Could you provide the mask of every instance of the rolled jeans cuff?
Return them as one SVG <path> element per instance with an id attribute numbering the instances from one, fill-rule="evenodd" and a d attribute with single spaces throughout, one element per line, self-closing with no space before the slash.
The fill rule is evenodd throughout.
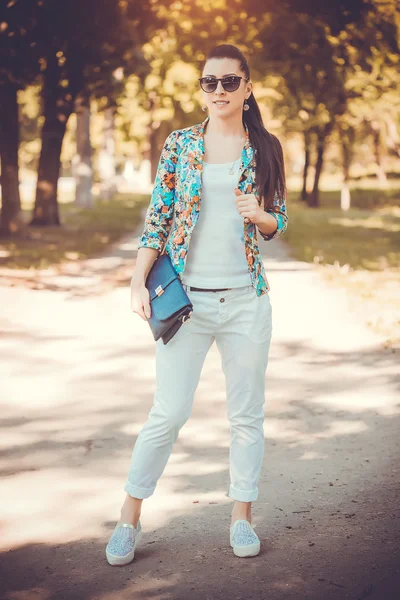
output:
<path id="1" fill-rule="evenodd" d="M 235 500 L 244 502 L 248 502 L 255 501 L 258 497 L 258 492 L 259 492 L 258 488 L 248 491 L 244 490 L 240 490 L 230 485 L 228 495 Z"/>
<path id="2" fill-rule="evenodd" d="M 140 499 L 144 499 L 149 497 L 154 493 L 155 489 L 154 487 L 152 488 L 146 488 L 135 486 L 128 481 L 125 485 L 124 490 L 132 497 Z"/>

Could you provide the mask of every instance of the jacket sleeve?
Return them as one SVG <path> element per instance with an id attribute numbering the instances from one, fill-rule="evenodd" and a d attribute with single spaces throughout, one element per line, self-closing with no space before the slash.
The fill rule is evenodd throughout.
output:
<path id="1" fill-rule="evenodd" d="M 173 217 L 175 190 L 175 176 L 177 157 L 177 133 L 175 130 L 166 138 L 159 161 L 155 180 L 150 202 L 146 212 L 143 232 L 139 239 L 138 248 L 143 247 L 153 248 L 161 251 L 167 239 L 172 223 Z"/>
<path id="2" fill-rule="evenodd" d="M 274 197 L 273 204 L 274 209 L 267 210 L 266 212 L 274 217 L 277 222 L 277 227 L 275 231 L 270 234 L 266 234 L 258 230 L 263 239 L 268 241 L 278 237 L 284 233 L 287 227 L 288 222 L 288 218 L 285 197 L 281 197 L 276 193 Z"/>

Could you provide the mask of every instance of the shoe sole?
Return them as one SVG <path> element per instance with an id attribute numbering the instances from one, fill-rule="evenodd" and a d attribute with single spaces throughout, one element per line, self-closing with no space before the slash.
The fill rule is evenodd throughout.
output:
<path id="1" fill-rule="evenodd" d="M 231 543 L 231 546 L 233 549 L 234 554 L 238 557 L 250 557 L 258 555 L 260 551 L 260 542 L 245 546 L 236 546 Z"/>
<path id="2" fill-rule="evenodd" d="M 131 552 L 124 556 L 113 555 L 106 550 L 106 557 L 109 564 L 113 566 L 123 566 L 128 564 L 133 561 L 136 548 L 140 541 L 142 536 L 142 529 L 136 536 L 134 546 Z"/>

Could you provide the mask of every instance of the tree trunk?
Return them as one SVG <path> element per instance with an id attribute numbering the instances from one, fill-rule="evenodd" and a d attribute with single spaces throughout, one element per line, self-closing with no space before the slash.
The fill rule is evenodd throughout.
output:
<path id="1" fill-rule="evenodd" d="M 92 151 L 90 139 L 90 99 L 88 93 L 80 93 L 77 98 L 75 107 L 77 122 L 76 133 L 77 153 L 73 160 L 73 166 L 76 188 L 75 202 L 81 207 L 90 208 L 93 206 L 92 188 L 93 180 L 92 157 Z"/>
<path id="2" fill-rule="evenodd" d="M 151 179 L 153 183 L 156 176 L 159 159 L 160 156 L 158 140 L 159 141 L 159 130 L 151 125 L 149 127 L 149 157 L 151 165 Z"/>
<path id="3" fill-rule="evenodd" d="M 144 154 L 145 159 L 150 160 L 150 171 L 151 181 L 154 182 L 157 173 L 157 169 L 160 156 L 160 149 L 158 144 L 159 140 L 159 130 L 161 123 L 154 119 L 154 113 L 159 103 L 157 93 L 153 91 L 148 94 L 147 103 L 147 108 L 149 116 L 149 123 L 147 129 L 147 150 Z"/>
<path id="4" fill-rule="evenodd" d="M 101 188 L 100 195 L 102 200 L 109 201 L 117 191 L 115 179 L 116 174 L 115 163 L 115 107 L 111 106 L 104 111 L 104 120 L 102 146 L 99 155 L 98 165 L 101 184 Z"/>
<path id="5" fill-rule="evenodd" d="M 384 117 L 387 129 L 385 138 L 388 149 L 395 155 L 400 157 L 400 138 L 396 123 L 391 115 L 389 113 Z"/>
<path id="6" fill-rule="evenodd" d="M 46 226 L 53 225 L 60 225 L 57 194 L 57 190 L 60 166 L 61 149 L 68 119 L 73 110 L 76 93 L 71 92 L 70 87 L 61 86 L 62 74 L 56 55 L 50 55 L 47 60 L 47 64 L 44 74 L 43 96 L 44 100 L 44 115 L 45 119 L 42 131 L 42 145 L 39 163 L 35 205 L 30 225 Z"/>
<path id="7" fill-rule="evenodd" d="M 0 234 L 6 236 L 20 233 L 27 228 L 22 218 L 19 188 L 19 168 L 18 159 L 19 137 L 19 127 L 17 93 L 17 87 L 9 82 L 5 82 L 0 88 L 0 145 L 1 171 L 2 206 L 0 218 Z"/>
<path id="8" fill-rule="evenodd" d="M 309 132 L 304 132 L 304 146 L 305 160 L 303 172 L 303 185 L 300 197 L 300 201 L 307 201 L 307 182 L 308 172 L 310 164 L 310 137 Z"/>
<path id="9" fill-rule="evenodd" d="M 375 158 L 376 168 L 376 173 L 380 184 L 385 185 L 387 182 L 387 178 L 382 163 L 382 150 L 381 137 L 380 126 L 377 121 L 372 121 L 371 125 L 373 133 L 373 141 Z"/>
<path id="10" fill-rule="evenodd" d="M 345 132 L 341 132 L 342 144 L 342 153 L 343 175 L 343 182 L 341 190 L 341 197 L 340 202 L 341 210 L 349 210 L 351 205 L 351 197 L 349 185 L 349 175 L 353 152 L 353 147 L 355 136 L 354 128 L 350 128 Z"/>
<path id="11" fill-rule="evenodd" d="M 319 207 L 319 182 L 323 167 L 324 152 L 325 152 L 327 138 L 331 131 L 334 123 L 328 123 L 323 130 L 318 133 L 317 142 L 317 158 L 315 168 L 315 173 L 313 189 L 308 199 L 308 206 L 313 207 Z"/>

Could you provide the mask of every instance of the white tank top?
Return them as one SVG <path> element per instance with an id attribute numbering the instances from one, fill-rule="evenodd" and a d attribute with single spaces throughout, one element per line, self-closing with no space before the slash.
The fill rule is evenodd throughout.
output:
<path id="1" fill-rule="evenodd" d="M 238 186 L 240 163 L 240 157 L 233 165 L 234 175 L 228 174 L 232 167 L 232 163 L 223 164 L 203 163 L 201 206 L 197 222 L 192 232 L 184 272 L 181 277 L 183 283 L 197 287 L 212 288 L 239 287 L 251 284 L 250 276 L 245 252 L 244 237 L 244 220 L 236 208 L 234 188 Z"/>

